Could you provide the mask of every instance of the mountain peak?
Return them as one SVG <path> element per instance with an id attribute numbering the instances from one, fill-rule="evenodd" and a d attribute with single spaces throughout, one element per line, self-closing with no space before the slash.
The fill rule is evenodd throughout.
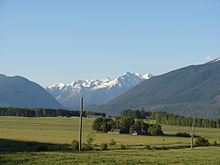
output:
<path id="1" fill-rule="evenodd" d="M 127 77 L 125 76 L 130 77 L 137 77 L 145 79 L 150 79 L 148 78 L 152 77 L 152 75 L 148 73 L 147 73 L 143 75 L 139 74 L 141 73 L 135 73 L 128 72 L 124 73 L 121 77 Z M 119 76 L 119 78 L 120 78 L 120 77 Z"/>
<path id="2" fill-rule="evenodd" d="M 25 78 L 21 76 L 8 76 L 0 74 L 0 97 L 1 103 L 0 101 L 0 106 L 6 106 L 28 108 L 63 108 L 46 90 L 36 83 Z"/>
<path id="3" fill-rule="evenodd" d="M 126 72 L 121 76 L 128 75 L 129 76 L 135 74 L 130 72 Z"/>

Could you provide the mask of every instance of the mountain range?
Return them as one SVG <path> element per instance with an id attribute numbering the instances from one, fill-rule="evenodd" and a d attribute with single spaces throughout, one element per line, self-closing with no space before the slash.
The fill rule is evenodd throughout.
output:
<path id="1" fill-rule="evenodd" d="M 142 75 L 137 73 L 130 73 L 128 72 L 116 79 L 107 78 L 102 80 L 77 80 L 68 84 L 60 83 L 46 87 L 45 89 L 39 85 L 25 78 L 18 76 L 11 77 L 0 74 L 0 106 L 12 107 L 43 108 L 58 108 L 79 109 L 79 98 L 83 95 L 85 102 L 86 110 L 93 111 L 105 112 L 109 115 L 118 115 L 122 110 L 131 109 L 145 108 L 146 111 L 165 111 L 186 116 L 192 116 L 206 118 L 220 118 L 220 58 L 219 58 L 204 64 L 198 65 L 193 65 L 179 69 L 157 76 L 153 76 L 149 74 Z"/>
<path id="2" fill-rule="evenodd" d="M 208 117 L 212 118 L 219 116 L 220 118 L 220 58 L 201 65 L 193 65 L 176 70 L 170 72 L 162 75 L 152 77 L 151 79 L 142 82 L 121 95 L 115 98 L 104 105 L 101 106 L 91 107 L 91 109 L 94 109 L 107 112 L 109 114 L 118 114 L 121 110 L 128 109 L 134 109 L 138 108 L 145 107 L 145 110 L 156 111 L 166 111 L 182 115 L 189 116 Z"/>
<path id="3" fill-rule="evenodd" d="M 12 107 L 33 108 L 62 108 L 64 107 L 42 87 L 39 85 L 23 77 L 19 76 L 12 76 L 14 77 L 6 76 L 0 73 L 0 106 L 5 107 Z"/>
<path id="4" fill-rule="evenodd" d="M 53 96 L 65 107 L 69 109 L 78 109 L 79 107 L 79 100 L 83 95 L 85 102 L 85 106 L 103 104 L 120 95 L 138 84 L 144 80 L 151 78 L 153 76 L 150 74 L 146 74 L 142 75 L 138 73 L 134 73 L 126 72 L 125 74 L 116 79 L 111 80 L 110 78 L 106 78 L 101 80 L 76 80 L 69 84 L 59 83 L 46 87 L 45 89 Z"/>

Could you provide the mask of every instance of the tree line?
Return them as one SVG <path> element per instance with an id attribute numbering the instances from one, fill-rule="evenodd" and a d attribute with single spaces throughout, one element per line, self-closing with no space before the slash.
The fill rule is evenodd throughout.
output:
<path id="1" fill-rule="evenodd" d="M 149 112 L 146 112 L 143 107 L 142 109 L 138 110 L 140 109 L 134 110 L 126 110 L 121 112 L 120 115 L 122 117 L 128 117 L 138 119 L 145 119 L 151 116 L 151 112 L 147 111 Z"/>
<path id="2" fill-rule="evenodd" d="M 193 118 L 192 117 L 180 116 L 178 115 L 165 112 L 152 112 L 151 117 L 151 119 L 155 120 L 157 123 L 162 124 L 172 125 L 185 126 L 192 126 L 193 120 Z M 220 119 L 216 120 L 203 119 L 199 118 L 194 118 L 195 123 L 194 123 L 196 127 L 200 127 L 215 128 L 220 128 Z"/>
<path id="3" fill-rule="evenodd" d="M 147 135 L 163 135 L 163 132 L 161 126 L 158 124 L 149 124 L 140 119 L 138 120 L 133 119 L 135 118 L 127 117 L 118 117 L 114 118 L 98 118 L 94 120 L 92 127 L 94 130 L 106 133 L 114 129 L 120 129 L 120 133 L 129 134 L 131 134 L 135 132 L 138 134 Z"/>
<path id="4" fill-rule="evenodd" d="M 30 117 L 53 117 L 64 116 L 68 117 L 75 116 L 80 116 L 80 111 L 73 111 L 61 109 L 57 109 L 39 108 L 24 108 L 6 107 L 0 107 L 0 116 L 13 116 Z M 84 111 L 83 114 L 83 116 L 92 115 L 100 115 L 104 117 L 107 115 L 104 113 L 94 112 Z"/>

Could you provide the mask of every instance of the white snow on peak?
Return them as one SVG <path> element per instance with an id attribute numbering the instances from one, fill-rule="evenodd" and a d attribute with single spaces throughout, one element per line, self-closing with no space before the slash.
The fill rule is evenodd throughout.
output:
<path id="1" fill-rule="evenodd" d="M 100 80 L 103 82 L 107 82 L 111 81 L 111 80 L 108 76 L 107 78 Z"/>
<path id="2" fill-rule="evenodd" d="M 137 85 L 141 82 L 152 77 L 152 75 L 147 73 L 147 74 L 142 75 L 138 73 L 134 73 L 126 72 L 121 76 L 115 79 L 106 78 L 104 79 L 98 80 L 92 79 L 94 80 L 75 80 L 71 83 L 66 84 L 62 83 L 59 83 L 46 87 L 46 90 L 53 96 L 62 104 L 66 107 L 69 108 L 75 107 L 78 103 L 79 101 L 79 97 L 84 96 L 87 105 L 94 104 L 102 104 L 125 92 L 129 89 Z"/>
<path id="3" fill-rule="evenodd" d="M 134 74 L 139 77 L 143 77 L 141 74 L 137 73 Z"/>
<path id="4" fill-rule="evenodd" d="M 57 88 L 61 89 L 66 86 L 65 85 L 64 83 L 56 83 L 56 84 L 48 86 L 47 88 Z"/>
<path id="5" fill-rule="evenodd" d="M 144 73 L 143 78 L 148 79 L 149 79 L 154 76 L 151 74 L 147 74 L 149 73 L 145 74 Z"/>
<path id="6" fill-rule="evenodd" d="M 95 90 L 103 88 L 108 88 L 113 86 L 117 84 L 118 81 L 116 79 L 114 80 L 104 81 L 104 82 L 99 85 L 98 85 L 91 89 L 94 90 Z"/>
<path id="7" fill-rule="evenodd" d="M 220 58 L 216 58 L 218 59 L 213 60 L 213 62 L 217 62 L 220 61 Z"/>

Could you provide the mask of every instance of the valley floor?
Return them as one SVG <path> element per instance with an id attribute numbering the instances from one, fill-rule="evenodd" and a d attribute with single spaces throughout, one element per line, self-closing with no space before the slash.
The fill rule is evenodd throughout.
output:
<path id="1" fill-rule="evenodd" d="M 191 127 L 162 126 L 164 133 L 169 134 L 169 136 L 143 136 L 121 135 L 114 135 L 94 132 L 91 128 L 91 125 L 94 119 L 84 119 L 83 134 L 83 142 L 86 142 L 87 135 L 92 133 L 94 137 L 94 144 L 109 143 L 113 138 L 118 144 L 106 151 L 90 151 L 76 152 L 61 150 L 59 148 L 71 143 L 72 139 L 78 139 L 78 130 L 79 118 L 35 118 L 13 117 L 0 117 L 0 165 L 51 165 L 91 164 L 126 164 L 158 164 L 163 165 L 168 164 L 211 165 L 220 165 L 220 146 L 198 147 L 193 149 L 185 148 L 184 147 L 189 145 L 191 139 L 171 136 L 178 132 L 189 132 Z M 220 129 L 204 128 L 196 128 L 196 135 L 199 135 L 209 139 L 210 143 L 213 144 L 215 140 L 220 144 Z M 49 151 L 45 152 L 33 152 L 32 148 L 40 144 L 45 144 L 49 146 Z M 147 150 L 143 148 L 148 145 L 156 147 L 166 146 L 169 150 Z M 126 146 L 126 150 L 121 150 L 119 146 L 122 144 Z"/>

